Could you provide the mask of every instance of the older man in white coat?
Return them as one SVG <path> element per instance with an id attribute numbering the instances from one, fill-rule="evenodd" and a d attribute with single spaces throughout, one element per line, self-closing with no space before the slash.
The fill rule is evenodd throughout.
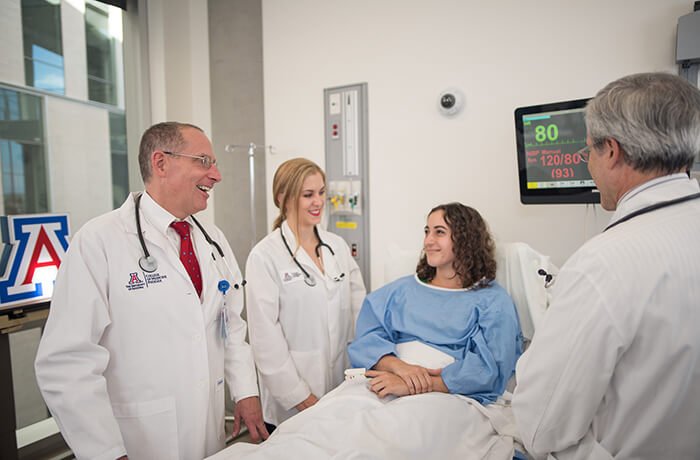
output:
<path id="1" fill-rule="evenodd" d="M 42 394 L 62 433 L 78 459 L 111 460 L 119 458 L 189 460 L 202 459 L 224 447 L 224 381 L 228 381 L 232 396 L 236 399 L 234 429 L 236 433 L 243 421 L 255 439 L 268 436 L 262 420 L 252 353 L 245 340 L 246 324 L 241 318 L 243 294 L 234 287 L 242 281 L 238 265 L 222 232 L 216 227 L 203 228 L 192 215 L 206 208 L 209 192 L 221 178 L 209 139 L 200 129 L 192 125 L 170 122 L 151 126 L 142 137 L 138 161 L 147 191 L 129 196 L 121 208 L 90 221 L 76 233 L 58 273 L 49 316 L 36 359 L 36 374 Z"/>
<path id="2" fill-rule="evenodd" d="M 679 77 L 661 73 L 635 74 L 612 82 L 600 91 L 586 108 L 588 139 L 582 154 L 600 191 L 603 209 L 615 211 L 608 227 L 581 247 L 565 264 L 554 283 L 552 303 L 530 346 L 518 364 L 516 372 L 518 383 L 513 400 L 513 409 L 526 448 L 535 458 L 580 459 L 700 459 L 700 302 L 700 186 L 687 174 L 700 150 L 700 90 Z"/>

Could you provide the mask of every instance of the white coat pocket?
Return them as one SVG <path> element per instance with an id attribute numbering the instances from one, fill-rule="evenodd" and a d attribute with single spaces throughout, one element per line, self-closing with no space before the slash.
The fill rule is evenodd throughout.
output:
<path id="1" fill-rule="evenodd" d="M 154 459 L 167 460 L 178 460 L 179 456 L 175 400 L 171 397 L 142 402 L 126 403 L 113 403 L 112 408 L 123 438 L 129 460 L 150 460 Z"/>

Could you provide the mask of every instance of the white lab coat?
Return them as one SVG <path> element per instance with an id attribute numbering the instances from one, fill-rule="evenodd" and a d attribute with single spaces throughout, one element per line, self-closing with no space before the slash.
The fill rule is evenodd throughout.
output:
<path id="1" fill-rule="evenodd" d="M 226 296 L 230 322 L 229 340 L 226 346 L 220 335 L 220 314 L 224 299 L 216 286 L 223 277 L 212 258 L 213 250 L 197 227 L 192 228 L 192 234 L 202 273 L 203 287 L 201 302 L 178 256 L 178 250 L 163 231 L 154 226 L 148 208 L 166 212 L 144 194 L 141 205 L 141 223 L 147 247 L 158 262 L 158 269 L 150 275 L 139 268 L 138 260 L 143 255 L 136 230 L 133 197 L 129 196 L 121 208 L 92 220 L 75 234 L 58 274 L 49 315 L 36 359 L 36 374 L 42 394 L 63 435 L 78 459 L 112 460 L 126 453 L 131 460 L 196 460 L 212 454 L 224 447 L 224 378 L 236 400 L 257 394 L 256 378 L 250 347 L 245 343 L 246 325 L 240 317 L 243 293 L 233 288 Z M 209 235 L 221 245 L 233 275 L 222 269 L 230 283 L 240 282 L 241 276 L 234 256 L 222 232 L 210 226 Z"/>
<path id="2" fill-rule="evenodd" d="M 312 393 L 319 398 L 342 382 L 344 369 L 348 367 L 347 345 L 354 337 L 356 319 L 366 292 L 360 271 L 345 241 L 338 235 L 319 229 L 320 238 L 334 250 L 335 257 L 324 247 L 322 256 L 326 270 L 325 276 L 302 248 L 297 251 L 297 260 L 315 279 L 317 284 L 311 288 L 304 281 L 304 277 L 282 242 L 280 230 L 276 229 L 259 242 L 251 251 L 246 266 L 247 317 L 250 327 L 250 339 L 259 373 L 262 405 L 265 421 L 277 425 L 298 412 L 294 407 Z M 285 237 L 292 251 L 298 246 L 293 233 L 286 221 L 282 225 Z M 332 279 L 338 270 L 346 275 L 338 282 Z"/>
<path id="3" fill-rule="evenodd" d="M 512 406 L 526 449 L 537 458 L 578 459 L 698 459 L 700 454 L 700 332 L 700 200 L 696 199 L 635 217 L 591 239 L 567 261 L 553 284 L 552 303 L 535 333 L 530 347 L 518 362 L 516 370 L 518 384 L 514 394 Z M 623 197 L 611 222 L 644 206 L 699 192 L 697 182 L 681 173 L 645 184 Z"/>

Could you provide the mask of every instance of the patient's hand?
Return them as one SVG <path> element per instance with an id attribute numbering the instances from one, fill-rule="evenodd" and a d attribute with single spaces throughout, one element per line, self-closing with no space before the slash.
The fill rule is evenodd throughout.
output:
<path id="1" fill-rule="evenodd" d="M 317 402 L 318 402 L 318 399 L 312 392 L 305 400 L 295 406 L 296 409 L 301 412 L 302 411 L 312 406 Z"/>
<path id="2" fill-rule="evenodd" d="M 404 396 L 411 394 L 407 385 L 402 378 L 397 375 L 387 371 L 368 370 L 365 374 L 367 377 L 371 378 L 370 385 L 370 390 L 377 394 L 379 397 L 383 398 L 389 395 Z"/>
<path id="3" fill-rule="evenodd" d="M 374 368 L 381 371 L 387 371 L 397 375 L 403 380 L 408 388 L 410 394 L 418 394 L 433 391 L 433 382 L 430 376 L 430 370 L 421 366 L 413 365 L 407 363 L 395 356 L 391 355 L 384 355 L 377 363 Z"/>

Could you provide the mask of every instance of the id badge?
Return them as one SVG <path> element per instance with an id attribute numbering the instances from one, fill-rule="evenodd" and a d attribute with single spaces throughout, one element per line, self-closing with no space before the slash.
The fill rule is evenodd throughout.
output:
<path id="1" fill-rule="evenodd" d="M 228 339 L 229 333 L 229 318 L 225 302 L 220 314 L 220 327 L 221 337 L 225 343 Z"/>
<path id="2" fill-rule="evenodd" d="M 230 283 L 225 279 L 218 282 L 218 290 L 222 293 L 223 299 L 223 304 L 220 313 L 220 335 L 222 339 L 226 344 L 228 339 L 229 333 L 229 318 L 227 310 L 227 292 L 230 288 Z"/>

